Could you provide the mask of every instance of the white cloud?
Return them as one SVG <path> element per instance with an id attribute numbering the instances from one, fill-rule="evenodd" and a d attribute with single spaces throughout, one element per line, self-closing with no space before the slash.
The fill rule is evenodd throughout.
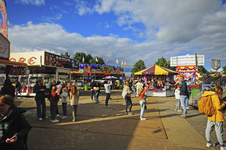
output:
<path id="1" fill-rule="evenodd" d="M 27 4 L 31 4 L 40 6 L 41 5 L 45 5 L 45 0 L 17 0 L 14 2 L 18 3 Z"/>
<path id="2" fill-rule="evenodd" d="M 50 16 L 46 17 L 48 16 L 42 16 L 42 20 L 45 22 L 53 22 L 57 20 L 60 20 L 62 18 L 62 14 L 60 13 L 57 14 L 53 17 L 48 17 Z"/>

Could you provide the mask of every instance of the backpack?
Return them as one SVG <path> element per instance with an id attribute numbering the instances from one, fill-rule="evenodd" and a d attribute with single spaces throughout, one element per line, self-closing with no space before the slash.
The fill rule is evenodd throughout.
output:
<path id="1" fill-rule="evenodd" d="M 215 114 L 215 110 L 212 102 L 212 97 L 210 96 L 205 96 L 207 97 L 202 97 L 198 102 L 198 108 L 200 112 L 206 115 L 211 116 Z"/>

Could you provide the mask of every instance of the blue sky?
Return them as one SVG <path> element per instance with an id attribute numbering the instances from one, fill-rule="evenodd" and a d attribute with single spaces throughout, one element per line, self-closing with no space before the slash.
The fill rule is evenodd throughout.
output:
<path id="1" fill-rule="evenodd" d="M 68 52 L 71 56 L 76 52 L 83 52 L 92 54 L 92 56 L 101 56 L 104 60 L 109 59 L 108 65 L 116 65 L 115 60 L 126 61 L 128 65 L 124 70 L 129 74 L 135 63 L 139 60 L 143 60 L 147 67 L 152 65 L 156 62 L 158 58 L 165 57 L 168 61 L 171 57 L 189 54 L 193 56 L 196 52 L 199 55 L 205 55 L 205 66 L 207 70 L 211 69 L 210 62 L 210 58 L 221 59 L 222 66 L 226 66 L 226 4 L 225 0 L 191 0 L 187 1 L 175 0 L 102 0 L 14 0 L 16 1 L 6 0 L 9 25 L 9 39 L 11 43 L 11 52 L 18 52 L 44 50 L 56 53 L 63 53 Z"/>

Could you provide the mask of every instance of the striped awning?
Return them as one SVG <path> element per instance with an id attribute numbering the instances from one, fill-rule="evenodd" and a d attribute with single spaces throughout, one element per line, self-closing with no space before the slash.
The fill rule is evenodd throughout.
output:
<path id="1" fill-rule="evenodd" d="M 163 67 L 159 66 L 155 64 L 155 65 L 149 67 L 140 71 L 134 73 L 134 75 L 149 75 L 147 74 L 154 75 L 171 75 L 178 74 L 177 72 Z"/>

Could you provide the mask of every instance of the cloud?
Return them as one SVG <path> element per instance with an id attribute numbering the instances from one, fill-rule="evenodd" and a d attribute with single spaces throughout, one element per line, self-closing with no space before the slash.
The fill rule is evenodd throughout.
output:
<path id="1" fill-rule="evenodd" d="M 45 0 L 17 0 L 14 2 L 18 3 L 27 4 L 31 4 L 39 6 L 44 5 L 45 5 Z"/>
<path id="2" fill-rule="evenodd" d="M 42 16 L 42 20 L 45 22 L 53 22 L 61 19 L 62 18 L 62 14 L 60 13 L 57 14 L 53 17 Z"/>
<path id="3" fill-rule="evenodd" d="M 91 15 L 94 11 L 95 10 L 89 7 L 89 3 L 85 1 L 80 0 L 76 0 L 77 5 L 76 3 L 75 7 L 78 11 L 79 16 L 80 15 L 84 15 L 86 13 L 90 13 Z"/>

